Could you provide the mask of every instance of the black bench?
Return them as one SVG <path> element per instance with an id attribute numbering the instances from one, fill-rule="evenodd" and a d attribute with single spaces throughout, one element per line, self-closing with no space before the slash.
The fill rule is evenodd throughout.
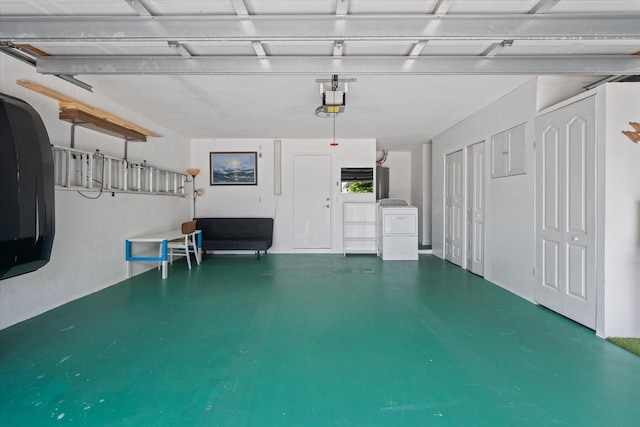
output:
<path id="1" fill-rule="evenodd" d="M 196 218 L 196 228 L 202 231 L 202 248 L 204 252 L 218 250 L 254 250 L 259 260 L 261 251 L 266 255 L 268 249 L 272 246 L 273 234 L 273 218 Z"/>

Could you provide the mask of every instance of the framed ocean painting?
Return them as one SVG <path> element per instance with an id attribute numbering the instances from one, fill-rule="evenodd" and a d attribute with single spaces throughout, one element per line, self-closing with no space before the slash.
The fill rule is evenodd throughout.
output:
<path id="1" fill-rule="evenodd" d="M 210 152 L 210 185 L 257 185 L 257 152 Z"/>

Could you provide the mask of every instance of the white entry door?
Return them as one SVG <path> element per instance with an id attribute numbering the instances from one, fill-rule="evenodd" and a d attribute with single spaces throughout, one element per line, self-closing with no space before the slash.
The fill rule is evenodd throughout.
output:
<path id="1" fill-rule="evenodd" d="M 325 155 L 294 155 L 294 192 L 293 196 L 294 214 L 293 224 L 294 238 L 294 249 L 331 249 L 331 237 L 332 233 L 331 220 L 332 215 L 331 190 L 331 156 Z"/>
<path id="2" fill-rule="evenodd" d="M 463 219 L 463 172 L 463 155 L 462 151 L 457 151 L 446 156 L 445 165 L 445 259 L 457 265 L 462 266 L 462 241 Z"/>
<path id="3" fill-rule="evenodd" d="M 478 275 L 483 276 L 484 272 L 484 214 L 485 170 L 485 161 L 484 142 L 470 145 L 467 152 L 467 251 L 467 269 Z"/>
<path id="4" fill-rule="evenodd" d="M 535 298 L 537 302 L 594 330 L 596 317 L 595 260 L 595 215 L 596 211 L 595 174 L 595 98 L 591 97 L 539 117 L 536 121 L 536 137 L 537 223 L 536 227 L 537 277 Z"/>

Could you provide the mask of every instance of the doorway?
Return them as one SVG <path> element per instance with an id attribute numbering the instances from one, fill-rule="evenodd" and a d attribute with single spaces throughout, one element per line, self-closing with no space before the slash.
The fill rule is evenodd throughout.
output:
<path id="1" fill-rule="evenodd" d="M 595 98 L 591 97 L 536 118 L 536 140 L 539 144 L 536 153 L 536 242 L 537 276 L 535 297 L 537 302 L 569 318 L 595 330 L 596 313 L 595 258 L 596 205 L 595 142 Z"/>
<path id="2" fill-rule="evenodd" d="M 445 259 L 459 266 L 462 266 L 462 241 L 463 219 L 463 151 L 461 150 L 447 155 L 445 161 Z"/>
<path id="3" fill-rule="evenodd" d="M 331 175 L 331 155 L 294 155 L 293 225 L 294 239 L 293 245 L 294 249 L 331 249 L 332 224 Z"/>

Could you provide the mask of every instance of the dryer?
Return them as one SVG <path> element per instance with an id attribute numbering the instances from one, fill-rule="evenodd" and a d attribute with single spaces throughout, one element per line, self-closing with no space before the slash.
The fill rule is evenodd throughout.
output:
<path id="1" fill-rule="evenodd" d="M 385 260 L 418 260 L 418 219 L 417 208 L 410 205 L 406 200 L 400 199 L 381 199 L 378 205 L 378 256 Z"/>

